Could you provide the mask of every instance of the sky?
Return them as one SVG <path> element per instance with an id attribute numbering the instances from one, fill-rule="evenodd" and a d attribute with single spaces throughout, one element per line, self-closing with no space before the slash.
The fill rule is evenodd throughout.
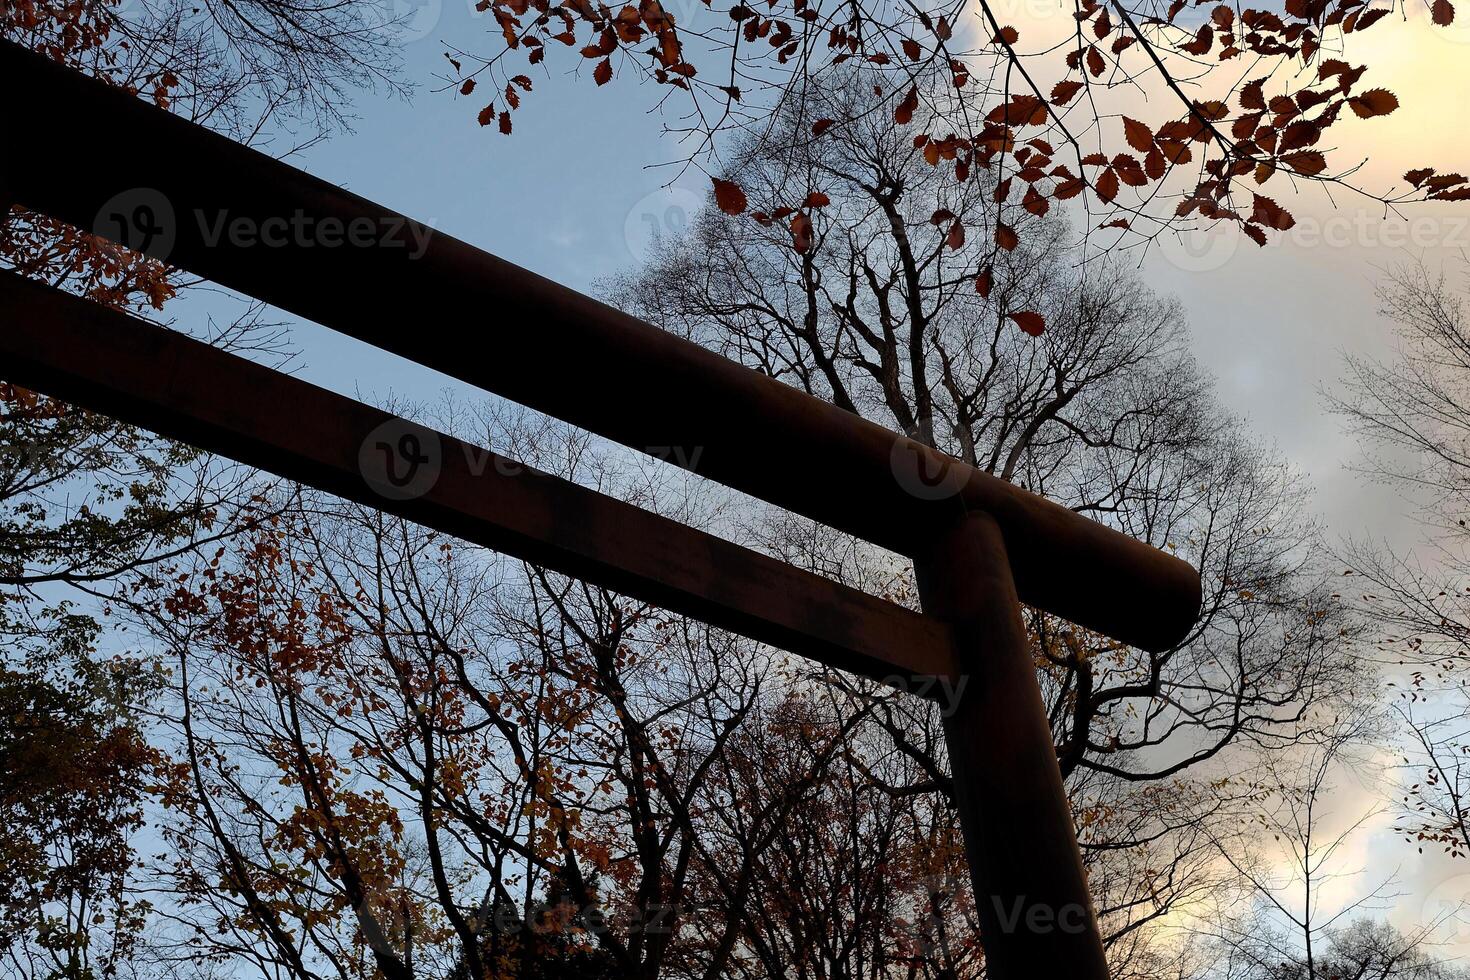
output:
<path id="1" fill-rule="evenodd" d="M 293 164 L 573 288 L 589 290 L 596 280 L 634 265 L 655 233 L 676 233 L 708 198 L 708 178 L 667 165 L 680 151 L 660 133 L 666 119 L 646 111 L 649 90 L 537 72 L 510 138 L 474 122 L 484 96 L 458 97 L 446 81 L 445 39 L 472 47 L 487 25 L 466 0 L 383 0 L 407 21 L 402 39 L 405 77 L 419 87 L 410 101 L 366 93 L 356 102 L 354 128 L 293 158 Z M 1388 356 L 1391 331 L 1377 313 L 1373 287 L 1385 267 L 1417 257 L 1449 269 L 1470 243 L 1470 209 L 1423 205 L 1385 219 L 1381 205 L 1348 195 L 1275 188 L 1273 193 L 1297 215 L 1298 227 L 1263 249 L 1224 228 L 1166 242 L 1140 257 L 1147 282 L 1184 303 L 1198 360 L 1217 379 L 1220 400 L 1306 474 L 1314 491 L 1313 506 L 1333 536 L 1372 536 L 1409 549 L 1418 543 L 1411 502 L 1352 473 L 1357 447 L 1325 409 L 1323 393 L 1337 383 L 1343 352 Z M 1393 184 L 1408 167 L 1431 162 L 1454 171 L 1470 143 L 1470 16 L 1448 30 L 1434 30 L 1417 11 L 1406 25 L 1381 25 L 1354 54 L 1402 96 L 1403 107 L 1391 117 L 1336 126 L 1340 160 L 1373 157 L 1360 178 L 1372 187 Z M 398 395 L 425 402 L 459 383 L 308 323 L 293 329 L 300 377 L 374 402 Z M 1341 885 L 1341 901 L 1366 884 L 1397 874 L 1401 887 L 1390 916 L 1402 926 L 1435 918 L 1470 894 L 1470 874 L 1404 846 L 1384 814 L 1353 839 L 1354 858 L 1365 874 Z M 1052 0 L 1001 0 L 1026 42 L 1067 27 L 1051 16 Z M 1342 820 L 1355 819 L 1373 773 L 1345 781 Z M 169 309 L 181 326 L 214 301 L 194 298 Z M 1470 954 L 1470 925 L 1446 936 Z"/>

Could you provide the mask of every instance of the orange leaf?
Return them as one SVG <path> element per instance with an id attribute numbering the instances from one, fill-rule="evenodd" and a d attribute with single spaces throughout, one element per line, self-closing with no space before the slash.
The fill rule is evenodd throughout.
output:
<path id="1" fill-rule="evenodd" d="M 811 249 L 813 232 L 811 220 L 805 213 L 799 212 L 792 219 L 790 226 L 795 250 L 800 254 L 804 254 Z"/>

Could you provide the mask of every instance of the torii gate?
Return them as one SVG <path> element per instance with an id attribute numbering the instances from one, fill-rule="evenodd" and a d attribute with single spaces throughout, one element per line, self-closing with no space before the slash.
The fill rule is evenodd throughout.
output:
<path id="1" fill-rule="evenodd" d="M 808 657 L 931 697 L 949 691 L 945 730 L 984 948 L 994 980 L 1107 980 L 1107 967 L 1021 614 L 1021 600 L 1129 644 L 1158 652 L 1182 641 L 1199 614 L 1200 576 L 1187 563 L 1055 504 L 50 61 L 8 42 L 0 42 L 1 131 L 0 209 L 19 204 L 163 258 L 178 267 L 644 452 L 671 459 L 711 478 L 914 559 L 923 615 L 473 447 L 133 317 L 0 272 L 0 378 Z"/>

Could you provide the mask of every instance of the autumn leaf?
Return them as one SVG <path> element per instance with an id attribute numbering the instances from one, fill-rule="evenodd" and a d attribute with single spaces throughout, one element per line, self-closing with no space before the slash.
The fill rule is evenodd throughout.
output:
<path id="1" fill-rule="evenodd" d="M 1327 167 L 1326 159 L 1320 151 L 1310 150 L 1290 154 L 1282 158 L 1283 162 L 1299 173 L 1311 176 L 1315 176 L 1325 171 Z"/>
<path id="2" fill-rule="evenodd" d="M 1452 24 L 1455 18 L 1455 8 L 1451 0 L 1435 0 L 1432 9 L 1433 22 L 1439 26 L 1448 26 Z"/>
<path id="3" fill-rule="evenodd" d="M 737 183 L 717 178 L 712 178 L 715 199 L 718 207 L 723 212 L 730 215 L 738 215 L 745 211 L 748 202 L 745 193 Z"/>
<path id="4" fill-rule="evenodd" d="M 1003 222 L 997 222 L 995 233 L 995 240 L 998 246 L 1007 251 L 1012 251 L 1019 245 L 1019 239 L 1015 229 Z"/>
<path id="5" fill-rule="evenodd" d="M 1153 133 L 1149 126 L 1132 118 L 1123 116 L 1126 142 L 1140 153 L 1147 153 L 1153 146 Z"/>
<path id="6" fill-rule="evenodd" d="M 1294 217 L 1272 199 L 1256 194 L 1253 198 L 1253 210 L 1250 221 L 1277 230 L 1285 231 L 1296 225 Z"/>
<path id="7" fill-rule="evenodd" d="M 1051 91 L 1051 103 L 1058 106 L 1066 105 L 1084 87 L 1084 83 L 1077 81 L 1063 81 L 1057 83 Z"/>
<path id="8" fill-rule="evenodd" d="M 961 221 L 956 220 L 951 226 L 946 239 L 946 243 L 950 249 L 958 251 L 963 245 L 965 240 L 965 228 Z"/>
<path id="9" fill-rule="evenodd" d="M 812 127 L 812 132 L 814 137 L 819 137 L 836 122 L 832 119 L 823 118 L 816 121 Z"/>
<path id="10" fill-rule="evenodd" d="M 460 94 L 466 96 L 471 95 L 476 86 L 476 80 L 473 78 L 466 78 L 460 88 Z"/>
<path id="11" fill-rule="evenodd" d="M 912 39 L 904 38 L 901 42 L 901 46 L 906 56 L 913 61 L 918 61 L 922 56 L 922 49 L 918 42 Z"/>
<path id="12" fill-rule="evenodd" d="M 1099 176 L 1094 186 L 1099 198 L 1105 202 L 1110 203 L 1115 200 L 1119 191 L 1119 178 L 1117 172 L 1110 167 Z"/>
<path id="13" fill-rule="evenodd" d="M 1370 90 L 1348 100 L 1349 104 L 1357 115 L 1362 118 L 1368 118 L 1390 114 L 1398 108 L 1399 102 L 1396 96 L 1388 90 L 1380 88 Z"/>
<path id="14" fill-rule="evenodd" d="M 1005 314 L 1011 320 L 1024 332 L 1033 337 L 1038 337 L 1044 332 L 1046 323 L 1043 316 L 1033 311 L 1024 311 Z"/>
<path id="15" fill-rule="evenodd" d="M 804 202 L 803 206 L 807 208 L 819 208 L 827 206 L 831 203 L 829 196 L 826 193 L 818 191 L 814 191 L 808 194 Z"/>
<path id="16" fill-rule="evenodd" d="M 499 114 L 499 129 L 502 134 L 509 135 L 512 131 L 512 121 L 509 112 L 502 110 Z"/>
<path id="17" fill-rule="evenodd" d="M 894 116 L 895 122 L 901 125 L 906 125 L 911 122 L 918 105 L 917 87 L 911 87 L 907 94 L 897 107 Z"/>
<path id="18" fill-rule="evenodd" d="M 989 299 L 993 288 L 993 277 L 991 268 L 987 266 L 977 276 L 975 280 L 975 285 L 977 293 L 984 299 Z"/>
<path id="19" fill-rule="evenodd" d="M 478 116 L 478 122 L 481 127 L 488 126 L 495 118 L 495 107 L 493 102 L 491 104 L 482 109 Z"/>
<path id="20" fill-rule="evenodd" d="M 803 212 L 799 212 L 792 217 L 790 228 L 793 239 L 794 248 L 800 254 L 805 254 L 812 247 L 813 228 L 810 218 Z"/>
<path id="21" fill-rule="evenodd" d="M 1008 26 L 1003 26 L 992 39 L 992 43 L 1001 43 L 1007 45 L 1014 45 L 1018 43 L 1019 39 L 1018 31 L 1014 27 Z"/>
<path id="22" fill-rule="evenodd" d="M 608 58 L 603 58 L 596 66 L 593 73 L 594 80 L 598 86 L 604 85 L 611 80 L 612 74 L 612 67 Z"/>

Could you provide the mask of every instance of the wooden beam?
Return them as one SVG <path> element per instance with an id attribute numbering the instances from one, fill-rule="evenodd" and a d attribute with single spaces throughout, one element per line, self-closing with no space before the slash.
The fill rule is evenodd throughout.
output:
<path id="1" fill-rule="evenodd" d="M 21 204 L 165 258 L 179 267 L 645 452 L 673 457 L 700 474 L 912 557 L 964 513 L 985 510 L 1002 528 L 1021 600 L 1108 635 L 1154 651 L 1181 642 L 1196 621 L 1201 597 L 1199 574 L 1179 559 L 663 331 L 15 45 L 0 41 L 0 91 L 23 94 L 0 105 L 0 130 L 8 140 L 0 171 Z"/>
<path id="2" fill-rule="evenodd" d="M 0 378 L 513 556 L 586 580 L 816 660 L 929 697 L 946 697 L 954 671 L 950 629 L 931 618 L 449 437 L 160 327 L 9 273 L 0 271 Z"/>

